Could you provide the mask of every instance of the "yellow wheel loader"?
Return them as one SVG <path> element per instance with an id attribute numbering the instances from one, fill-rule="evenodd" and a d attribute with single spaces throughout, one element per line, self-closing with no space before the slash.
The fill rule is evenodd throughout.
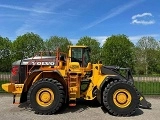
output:
<path id="1" fill-rule="evenodd" d="M 113 115 L 118 116 L 129 116 L 133 114 L 137 108 L 141 107 L 146 108 L 150 108 L 151 104 L 145 100 L 144 96 L 139 92 L 137 90 L 134 85 L 134 81 L 131 72 L 130 68 L 121 68 L 113 66 L 105 66 L 100 62 L 93 64 L 90 61 L 90 48 L 87 46 L 68 46 L 68 53 L 63 53 L 58 50 L 54 52 L 41 52 L 37 54 L 33 57 L 17 61 L 12 64 L 11 79 L 11 83 L 7 83 L 2 85 L 2 87 L 5 91 L 13 93 L 13 103 L 22 103 L 27 102 L 31 107 L 35 113 L 44 114 L 53 114 L 57 112 L 63 105 L 76 106 L 76 100 L 80 98 L 87 100 L 92 100 L 97 99 L 101 106 L 105 107 L 108 112 Z M 125 71 L 125 75 L 120 74 L 121 70 Z"/>

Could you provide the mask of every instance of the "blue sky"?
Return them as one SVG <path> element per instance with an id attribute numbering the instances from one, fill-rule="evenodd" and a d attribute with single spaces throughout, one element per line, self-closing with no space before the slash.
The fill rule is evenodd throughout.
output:
<path id="1" fill-rule="evenodd" d="M 0 0 L 0 36 L 7 37 L 11 40 L 15 40 L 17 36 L 22 35 L 27 32 L 33 32 L 40 35 L 44 39 L 57 35 L 57 36 L 66 37 L 74 43 L 79 39 L 84 36 L 89 36 L 98 40 L 102 44 L 106 38 L 112 35 L 120 34 L 124 34 L 128 36 L 133 43 L 135 43 L 143 36 L 153 36 L 155 39 L 160 40 L 160 1 L 158 0 L 112 0 L 26 0 Z"/>

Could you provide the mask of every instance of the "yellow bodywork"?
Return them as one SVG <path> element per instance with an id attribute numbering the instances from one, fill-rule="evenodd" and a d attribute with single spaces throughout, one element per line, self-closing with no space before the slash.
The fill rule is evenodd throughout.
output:
<path id="1" fill-rule="evenodd" d="M 54 66 L 54 68 L 50 66 L 41 66 L 39 70 L 41 71 L 30 74 L 30 76 L 25 79 L 24 84 L 17 84 L 11 83 L 3 84 L 2 87 L 6 92 L 10 92 L 16 94 L 21 94 L 23 90 L 24 91 L 28 91 L 29 88 L 26 88 L 30 85 L 30 81 L 32 86 L 36 81 L 37 81 L 43 78 L 53 78 L 59 80 L 60 80 L 60 77 L 56 74 L 52 72 L 54 71 L 58 71 L 61 75 L 62 76 L 61 81 L 67 84 L 68 90 L 69 91 L 72 93 L 76 93 L 76 96 L 71 99 L 73 99 L 82 97 L 87 100 L 92 100 L 97 96 L 93 96 L 92 90 L 96 87 L 98 88 L 96 89 L 100 89 L 100 86 L 103 81 L 107 76 L 108 75 L 103 75 L 101 74 L 101 70 L 102 64 L 92 64 L 89 62 L 86 67 L 82 67 L 79 62 L 71 62 L 71 57 L 72 57 L 71 53 L 71 49 L 74 48 L 85 48 L 88 46 L 70 46 L 69 48 L 68 55 L 66 59 L 65 65 L 63 65 L 63 61 L 59 61 L 59 62 L 58 66 Z M 81 81 L 84 77 L 85 73 L 92 71 L 93 73 L 92 77 L 88 78 L 92 81 L 91 82 L 89 85 L 89 86 L 85 92 L 81 92 L 80 89 L 81 85 Z M 37 96 L 37 103 L 42 106 L 44 106 L 42 101 L 46 101 L 47 97 L 50 98 L 49 93 L 53 96 L 55 95 L 51 91 L 46 88 L 48 92 L 44 92 L 45 93 L 41 96 L 40 96 L 38 91 L 37 95 L 42 99 L 41 103 Z M 76 85 L 74 86 L 70 86 L 68 82 L 68 78 L 70 76 L 74 81 L 75 79 Z M 49 104 L 54 100 L 54 96 L 53 99 L 47 103 Z M 39 92 L 43 92 L 44 90 L 42 89 L 43 90 Z M 70 98 L 71 95 L 68 93 Z M 24 86 L 24 90 L 23 88 Z M 69 76 L 68 75 L 69 73 Z"/>
<path id="2" fill-rule="evenodd" d="M 97 86 L 97 89 L 100 89 L 100 86 L 104 80 L 107 76 L 108 75 L 102 75 L 100 71 L 102 64 L 93 64 L 92 71 L 93 69 L 93 73 L 94 75 L 90 78 L 91 80 L 91 82 L 89 86 L 87 91 L 81 94 L 83 95 L 80 96 L 85 96 L 84 99 L 89 100 L 93 100 L 96 96 L 93 97 L 92 92 L 95 86 Z"/>
<path id="3" fill-rule="evenodd" d="M 21 94 L 23 89 L 24 84 L 19 84 L 9 83 L 5 83 L 7 84 L 2 84 L 3 91 L 4 89 L 7 93 L 8 92 L 16 94 Z"/>

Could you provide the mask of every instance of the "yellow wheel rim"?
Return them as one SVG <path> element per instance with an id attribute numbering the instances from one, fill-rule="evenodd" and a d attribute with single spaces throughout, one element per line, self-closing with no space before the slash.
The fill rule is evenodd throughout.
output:
<path id="1" fill-rule="evenodd" d="M 113 101 L 115 105 L 121 108 L 124 108 L 130 105 L 132 98 L 130 92 L 129 92 L 125 89 L 119 89 L 115 91 L 113 95 Z"/>
<path id="2" fill-rule="evenodd" d="M 41 106 L 46 107 L 52 104 L 54 100 L 54 94 L 52 90 L 48 88 L 41 88 L 36 94 L 36 99 L 37 103 Z"/>

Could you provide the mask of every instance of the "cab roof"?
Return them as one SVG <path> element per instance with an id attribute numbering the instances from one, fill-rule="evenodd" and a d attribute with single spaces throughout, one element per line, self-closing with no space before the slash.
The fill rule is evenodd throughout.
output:
<path id="1" fill-rule="evenodd" d="M 75 47 L 80 48 L 86 48 L 90 46 L 77 45 L 69 45 L 68 47 L 73 48 L 71 47 L 77 48 Z"/>

